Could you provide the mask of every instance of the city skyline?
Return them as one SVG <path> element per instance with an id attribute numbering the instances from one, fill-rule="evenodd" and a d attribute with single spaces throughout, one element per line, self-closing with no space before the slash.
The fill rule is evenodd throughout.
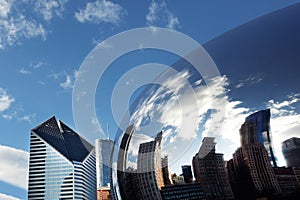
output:
<path id="1" fill-rule="evenodd" d="M 61 121 L 57 121 L 54 116 L 32 129 L 30 142 L 29 185 L 28 198 L 32 199 L 55 198 L 74 198 L 79 197 L 96 199 L 96 190 L 98 199 L 112 199 L 130 199 L 134 198 L 151 199 L 173 198 L 179 195 L 197 199 L 194 195 L 202 195 L 198 198 L 219 199 L 243 199 L 250 196 L 254 199 L 256 195 L 263 197 L 264 195 L 278 197 L 293 194 L 300 187 L 300 183 L 296 175 L 300 168 L 298 161 L 297 152 L 293 158 L 285 157 L 290 161 L 289 168 L 279 168 L 271 165 L 273 159 L 269 159 L 268 150 L 269 146 L 265 146 L 260 141 L 258 132 L 259 130 L 257 122 L 249 121 L 249 117 L 256 116 L 267 110 L 262 110 L 247 116 L 240 129 L 240 140 L 241 146 L 235 152 L 232 159 L 224 162 L 222 153 L 215 153 L 216 142 L 214 137 L 204 137 L 199 152 L 193 157 L 192 162 L 195 179 L 193 177 L 190 165 L 182 165 L 182 175 L 178 176 L 165 170 L 168 165 L 166 158 L 161 155 L 161 143 L 163 132 L 158 133 L 153 141 L 139 144 L 138 164 L 136 169 L 119 167 L 117 180 L 111 179 L 113 171 L 109 168 L 114 165 L 111 164 L 112 147 L 113 141 L 96 139 L 95 143 L 96 149 Z M 127 153 L 131 138 L 134 133 L 134 126 L 130 125 L 122 135 L 122 140 L 118 150 L 122 155 L 118 154 L 118 163 L 127 163 Z M 292 138 L 282 142 L 284 152 L 288 149 L 297 149 L 300 138 Z M 165 176 L 172 177 L 173 185 L 165 181 Z M 120 193 L 119 188 L 114 186 L 120 185 L 127 189 Z M 248 195 L 246 188 L 252 187 Z M 230 187 L 234 188 L 234 197 Z M 263 125 L 265 120 L 259 120 Z M 110 194 L 118 194 L 116 197 Z"/>
<path id="2" fill-rule="evenodd" d="M 180 112 L 176 106 L 164 110 L 165 106 L 158 107 L 147 99 L 143 99 L 148 113 L 133 109 L 132 113 L 138 120 L 136 133 L 141 137 L 132 137 L 132 143 L 149 142 L 157 131 L 148 134 L 140 131 L 139 128 L 156 119 L 160 124 L 159 131 L 163 130 L 166 137 L 162 139 L 162 155 L 169 151 L 169 171 L 180 173 L 182 165 L 191 165 L 192 156 L 197 152 L 202 139 L 215 132 L 217 141 L 216 152 L 223 152 L 225 160 L 229 160 L 239 144 L 239 129 L 246 116 L 259 110 L 271 109 L 271 129 L 274 151 L 279 167 L 285 163 L 281 151 L 281 142 L 292 137 L 299 137 L 300 123 L 300 92 L 298 88 L 299 63 L 299 15 L 300 5 L 298 0 L 268 2 L 255 0 L 242 3 L 235 0 L 217 3 L 193 1 L 189 3 L 178 1 L 159 0 L 130 2 L 94 0 L 87 2 L 73 2 L 66 0 L 11 1 L 0 0 L 0 64 L 1 68 L 0 79 L 0 157 L 1 161 L 0 172 L 0 198 L 25 199 L 28 191 L 27 185 L 30 147 L 30 130 L 36 125 L 55 115 L 64 120 L 73 130 L 77 130 L 87 141 L 94 145 L 91 135 L 96 134 L 102 139 L 109 138 L 113 140 L 117 137 L 117 125 L 112 115 L 110 102 L 114 86 L 123 75 L 140 64 L 156 62 L 172 67 L 180 58 L 170 53 L 145 49 L 139 50 L 119 58 L 100 80 L 95 98 L 97 119 L 89 119 L 94 129 L 79 130 L 74 121 L 72 113 L 72 91 L 82 62 L 93 48 L 100 42 L 123 31 L 144 26 L 149 27 L 157 26 L 169 28 L 186 34 L 202 45 L 216 64 L 222 75 L 210 85 L 214 95 L 210 98 L 206 96 L 208 91 L 202 77 L 195 78 L 189 71 L 180 71 L 179 78 L 186 78 L 201 97 L 202 110 L 197 118 L 188 120 L 200 125 L 197 130 L 187 128 L 185 133 L 179 132 L 180 123 L 178 117 Z M 225 121 L 214 126 L 210 124 L 212 118 L 217 117 L 218 111 L 223 108 L 216 105 L 208 105 L 212 99 L 227 106 L 224 112 L 226 117 Z M 128 159 L 137 160 L 138 147 L 134 146 L 129 149 Z M 132 105 L 143 92 L 146 87 L 142 87 L 133 95 L 128 104 Z M 169 83 L 170 87 L 180 89 L 181 79 Z M 167 103 L 166 99 L 156 96 L 156 102 Z M 183 106 L 186 110 L 195 108 L 187 106 L 189 102 L 185 99 Z M 158 113 L 153 119 L 147 118 L 154 113 Z M 135 84 L 135 77 L 127 83 Z M 112 48 L 108 43 L 105 48 Z M 183 140 L 183 145 L 177 145 Z"/>

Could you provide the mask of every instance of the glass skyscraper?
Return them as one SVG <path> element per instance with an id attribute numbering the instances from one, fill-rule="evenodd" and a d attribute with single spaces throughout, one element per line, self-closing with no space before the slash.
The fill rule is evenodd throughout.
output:
<path id="1" fill-rule="evenodd" d="M 111 159 L 111 155 L 113 148 L 114 142 L 108 139 L 96 139 L 95 145 L 96 155 L 96 162 L 97 182 L 97 187 L 102 187 L 107 186 L 111 183 L 112 163 Z"/>
<path id="2" fill-rule="evenodd" d="M 28 186 L 28 199 L 96 199 L 96 164 L 94 147 L 63 123 L 61 121 L 57 121 L 55 117 L 53 117 L 35 128 L 31 130 L 30 143 L 29 179 Z"/>
<path id="3" fill-rule="evenodd" d="M 270 109 L 265 109 L 267 110 L 261 110 L 250 115 L 246 118 L 245 122 L 251 122 L 257 127 L 257 131 L 258 139 L 259 143 L 263 144 L 266 149 L 268 153 L 271 164 L 276 167 L 277 166 L 276 161 L 273 150 L 271 141 L 270 124 L 270 118 L 271 114 L 270 113 Z"/>

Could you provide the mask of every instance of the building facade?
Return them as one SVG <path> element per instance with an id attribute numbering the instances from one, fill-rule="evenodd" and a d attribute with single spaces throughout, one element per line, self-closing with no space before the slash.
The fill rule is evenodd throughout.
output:
<path id="1" fill-rule="evenodd" d="M 228 163 L 229 175 L 231 182 L 235 184 L 234 189 L 236 197 L 240 199 L 247 198 L 269 197 L 269 196 L 278 194 L 282 193 L 270 162 L 268 153 L 264 147 L 259 140 L 257 132 L 257 128 L 255 124 L 251 122 L 245 122 L 241 127 L 240 131 L 241 141 L 241 147 L 237 149 L 233 155 L 233 167 L 231 162 Z M 236 179 L 233 181 L 232 176 Z"/>
<path id="2" fill-rule="evenodd" d="M 161 154 L 161 148 L 162 132 L 157 134 L 157 135 L 154 141 L 152 141 L 140 144 L 138 154 L 137 166 L 137 170 L 139 181 L 139 186 L 142 196 L 142 200 L 160 200 L 161 198 L 160 190 L 164 185 L 162 169 Z"/>
<path id="3" fill-rule="evenodd" d="M 109 140 L 109 139 L 96 139 L 96 141 L 95 141 L 95 152 L 96 152 L 96 178 L 97 178 L 97 191 L 101 191 L 102 192 L 105 193 L 108 192 L 107 190 L 107 188 L 110 188 L 110 185 L 112 181 L 111 178 L 112 177 L 112 161 L 111 161 L 111 156 L 113 150 L 113 145 L 114 145 L 113 141 Z M 101 198 L 98 196 L 98 194 L 102 194 L 98 192 L 97 194 L 98 197 L 97 197 L 98 199 L 106 199 L 106 195 L 101 195 Z M 105 198 L 102 198 L 102 197 L 105 197 Z M 110 194 L 110 191 L 109 191 Z"/>
<path id="4" fill-rule="evenodd" d="M 96 164 L 94 147 L 86 141 L 71 129 L 60 121 L 57 121 L 55 117 L 53 117 L 48 120 L 37 127 L 31 130 L 30 143 L 29 175 L 28 190 L 28 199 L 96 199 Z"/>
<path id="5" fill-rule="evenodd" d="M 282 152 L 285 158 L 287 166 L 290 167 L 300 167 L 300 138 L 293 137 L 289 139 L 282 142 Z"/>
<path id="6" fill-rule="evenodd" d="M 180 199 L 197 200 L 204 200 L 206 199 L 204 193 L 201 189 L 201 185 L 198 183 L 192 183 L 190 184 L 182 184 L 165 186 L 161 188 L 161 195 L 163 200 L 176 200 Z"/>
<path id="7" fill-rule="evenodd" d="M 163 179 L 164 185 L 171 185 L 170 176 L 168 164 L 168 156 L 164 156 L 161 160 L 162 164 L 162 169 Z"/>
<path id="8" fill-rule="evenodd" d="M 273 151 L 272 144 L 272 139 L 270 129 L 270 118 L 271 116 L 270 109 L 265 109 L 267 110 L 261 110 L 250 115 L 246 118 L 245 122 L 251 122 L 255 125 L 257 130 L 256 129 L 258 140 L 258 142 L 262 144 L 265 148 L 267 151 L 269 158 L 270 163 L 271 161 L 272 166 L 277 167 L 276 158 Z"/>
<path id="9" fill-rule="evenodd" d="M 275 167 L 273 168 L 275 175 L 280 187 L 283 194 L 283 196 L 287 196 L 296 192 L 300 187 L 299 183 L 298 183 L 296 175 L 294 172 L 293 168 L 289 167 Z"/>
<path id="10" fill-rule="evenodd" d="M 193 165 L 199 173 L 196 178 L 196 182 L 200 183 L 203 190 L 207 199 L 235 199 L 229 183 L 227 175 L 225 171 L 225 167 L 223 158 L 223 154 L 215 153 L 215 147 L 216 143 L 214 142 L 214 138 L 210 137 L 203 138 L 202 144 L 199 151 L 196 155 L 193 160 L 194 161 Z M 198 174 L 195 171 L 194 174 Z"/>
<path id="11" fill-rule="evenodd" d="M 102 187 L 98 187 L 97 192 L 97 200 L 112 200 L 111 189 L 112 188 L 105 186 L 107 187 L 103 186 Z"/>
<path id="12" fill-rule="evenodd" d="M 192 183 L 193 181 L 193 177 L 191 167 L 190 165 L 183 165 L 182 168 L 182 174 L 184 178 L 185 183 Z"/>

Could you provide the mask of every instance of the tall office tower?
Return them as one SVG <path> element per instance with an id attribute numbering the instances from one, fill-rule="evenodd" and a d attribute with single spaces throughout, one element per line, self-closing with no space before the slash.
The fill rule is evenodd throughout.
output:
<path id="1" fill-rule="evenodd" d="M 161 148 L 162 132 L 157 134 L 157 135 L 154 141 L 152 141 L 140 144 L 139 148 L 137 165 L 137 169 L 139 180 L 139 186 L 142 196 L 142 200 L 159 200 L 162 198 L 160 193 L 160 189 L 164 184 L 162 171 L 161 154 Z"/>
<path id="2" fill-rule="evenodd" d="M 168 163 L 168 156 L 163 156 L 165 157 L 161 158 L 162 166 L 162 170 L 164 185 L 171 185 L 169 170 Z"/>
<path id="3" fill-rule="evenodd" d="M 109 188 L 111 181 L 112 165 L 111 156 L 113 148 L 114 142 L 108 139 L 96 139 L 95 144 L 96 158 L 97 186 L 97 193 L 98 199 L 105 199 L 101 197 L 105 197 L 108 195 L 104 195 L 111 192 L 107 189 Z M 102 196 L 101 192 L 106 193 L 104 194 Z"/>
<path id="4" fill-rule="evenodd" d="M 28 192 L 28 199 L 96 199 L 96 164 L 94 147 L 67 126 L 60 121 L 57 122 L 56 118 L 53 117 L 35 128 L 31 130 L 30 145 L 29 177 Z"/>
<path id="5" fill-rule="evenodd" d="M 257 128 L 255 124 L 251 122 L 245 122 L 240 129 L 241 143 L 241 147 L 237 149 L 233 156 L 233 167 L 236 179 L 235 181 L 236 183 L 235 192 L 237 197 L 242 199 L 247 198 L 267 197 L 272 194 L 279 194 L 281 191 L 270 162 L 268 154 L 265 148 L 259 141 L 257 132 Z"/>
<path id="6" fill-rule="evenodd" d="M 285 158 L 287 166 L 290 167 L 300 167 L 300 138 L 293 137 L 289 139 L 282 142 L 282 152 Z"/>
<path id="7" fill-rule="evenodd" d="M 182 172 L 184 179 L 185 183 L 192 183 L 193 181 L 193 177 L 191 167 L 190 165 L 183 165 L 182 168 Z"/>
<path id="8" fill-rule="evenodd" d="M 196 178 L 196 182 L 200 183 L 207 199 L 234 199 L 234 198 L 228 179 L 226 175 L 223 157 L 223 154 L 215 153 L 215 147 L 216 143 L 214 142 L 214 138 L 210 137 L 205 137 L 202 142 L 200 149 L 193 159 L 193 166 L 195 170 L 196 168 L 196 173 L 193 174 L 197 174 L 197 170 L 199 172 Z"/>
<path id="9" fill-rule="evenodd" d="M 265 109 L 267 110 L 262 110 L 254 113 L 247 117 L 245 121 L 246 122 L 251 122 L 256 125 L 257 129 L 258 141 L 259 142 L 264 146 L 267 151 L 269 158 L 270 163 L 271 161 L 272 166 L 277 167 L 276 158 L 273 151 L 272 144 L 272 140 L 270 130 L 270 115 L 271 117 L 270 109 Z"/>

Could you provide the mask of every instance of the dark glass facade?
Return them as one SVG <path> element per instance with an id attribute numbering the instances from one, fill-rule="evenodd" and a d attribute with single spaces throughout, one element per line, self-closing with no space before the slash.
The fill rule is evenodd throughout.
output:
<path id="1" fill-rule="evenodd" d="M 193 177 L 191 167 L 190 165 L 183 165 L 182 168 L 182 172 L 184 179 L 185 183 L 192 183 L 193 181 Z"/>

